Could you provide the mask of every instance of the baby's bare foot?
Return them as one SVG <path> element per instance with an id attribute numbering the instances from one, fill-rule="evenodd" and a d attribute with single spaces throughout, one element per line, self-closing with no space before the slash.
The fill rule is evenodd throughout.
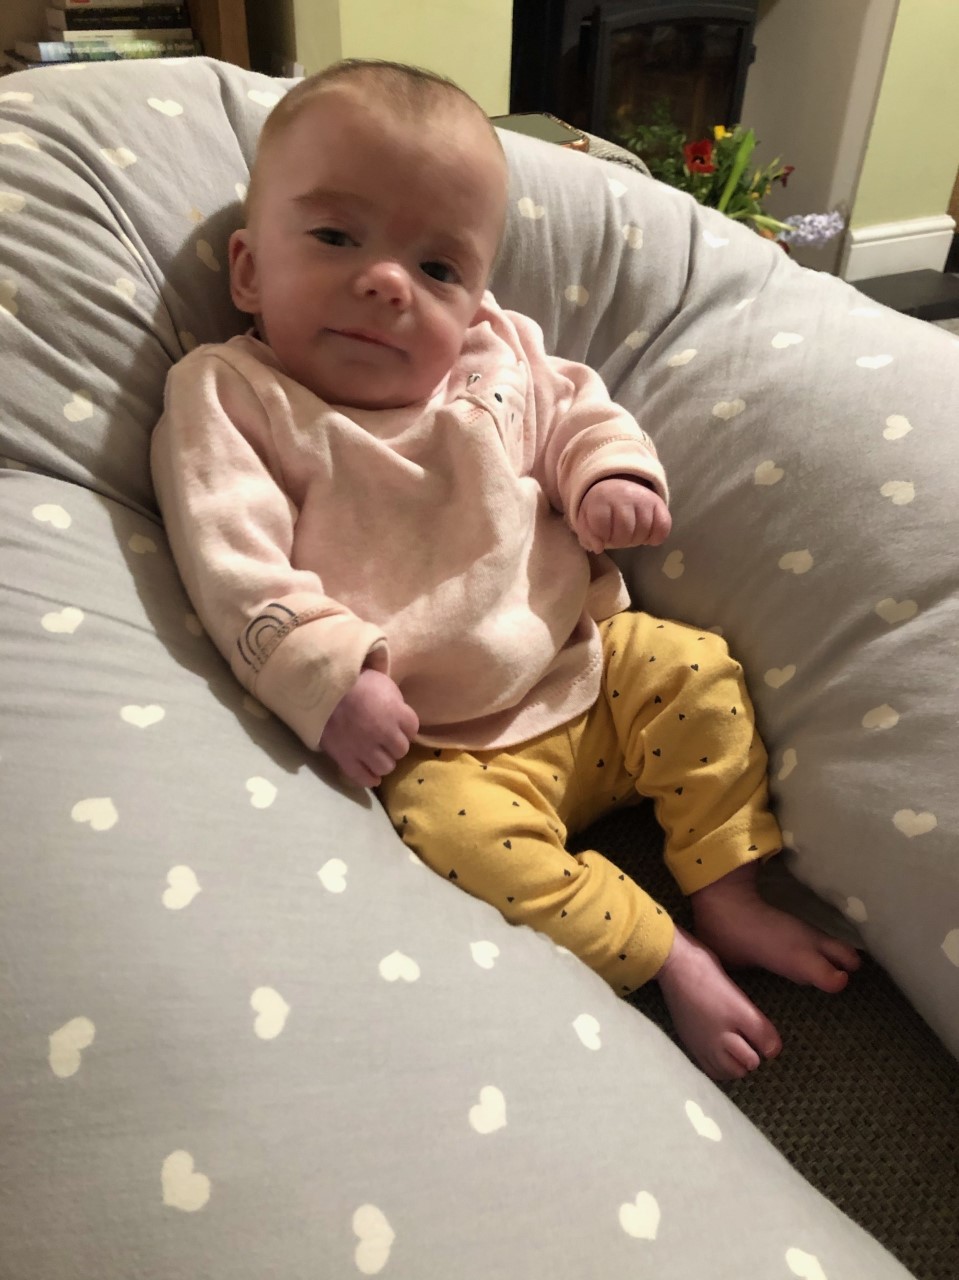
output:
<path id="1" fill-rule="evenodd" d="M 844 989 L 851 973 L 860 967 L 861 959 L 854 948 L 810 926 L 764 901 L 756 889 L 756 868 L 752 865 L 740 868 L 690 896 L 697 936 L 718 955 L 723 962 L 732 966 L 759 966 L 802 985 L 811 985 L 826 992 L 836 993 Z"/>
<path id="2" fill-rule="evenodd" d="M 729 978 L 714 955 L 682 929 L 677 928 L 672 949 L 664 965 L 656 976 L 678 1035 L 703 1071 L 714 1080 L 740 1079 L 760 1065 L 762 1058 L 774 1058 L 782 1048 L 780 1037 L 771 1023 Z"/>

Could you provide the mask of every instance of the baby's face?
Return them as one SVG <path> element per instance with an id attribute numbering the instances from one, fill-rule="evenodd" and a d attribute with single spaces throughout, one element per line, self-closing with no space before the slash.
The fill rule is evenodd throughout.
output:
<path id="1" fill-rule="evenodd" d="M 485 289 L 502 228 L 506 195 L 505 164 L 483 121 L 457 104 L 436 113 L 439 118 L 399 121 L 380 105 L 364 100 L 358 85 L 336 85 L 305 106 L 284 132 L 270 142 L 262 159 L 258 198 L 248 227 L 234 235 L 230 249 L 233 296 L 239 308 L 257 316 L 261 332 L 289 374 L 330 403 L 361 408 L 401 407 L 425 400 L 440 385 L 456 359 Z"/>

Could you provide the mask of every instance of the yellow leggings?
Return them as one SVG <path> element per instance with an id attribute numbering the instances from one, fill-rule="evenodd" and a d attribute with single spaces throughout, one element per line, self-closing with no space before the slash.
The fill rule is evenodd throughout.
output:
<path id="1" fill-rule="evenodd" d="M 625 995 L 656 974 L 671 949 L 674 927 L 667 913 L 632 880 L 595 850 L 573 856 L 565 848 L 567 833 L 581 830 L 608 810 L 649 797 L 666 836 L 665 860 L 683 893 L 691 894 L 741 865 L 777 852 L 782 842 L 779 827 L 767 807 L 767 756 L 757 733 L 740 666 L 730 658 L 725 643 L 712 633 L 631 611 L 601 623 L 605 660 L 599 697 L 593 707 L 562 727 L 505 750 L 473 751 L 415 746 L 381 785 L 379 795 L 404 842 L 435 871 L 498 908 L 510 923 L 531 925 L 571 951 Z"/>

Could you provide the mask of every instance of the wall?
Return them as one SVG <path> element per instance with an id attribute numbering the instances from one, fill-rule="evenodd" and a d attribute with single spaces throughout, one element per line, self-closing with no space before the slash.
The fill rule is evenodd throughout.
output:
<path id="1" fill-rule="evenodd" d="M 342 57 L 380 57 L 424 65 L 456 80 L 490 115 L 508 112 L 510 55 L 512 27 L 512 0 L 419 0 L 414 4 L 397 5 L 396 0 L 246 0 L 254 65 L 275 75 L 283 71 L 282 62 L 299 62 L 308 74 Z"/>
<path id="2" fill-rule="evenodd" d="M 959 160 L 959 6 L 955 0 L 900 0 L 900 7 L 852 217 L 853 227 L 943 214 L 947 210 Z"/>
<path id="3" fill-rule="evenodd" d="M 742 123 L 755 129 L 760 140 L 755 155 L 759 164 L 779 156 L 796 168 L 786 189 L 777 187 L 766 206 L 775 217 L 840 209 L 847 216 L 851 213 L 896 16 L 898 0 L 761 0 L 755 38 L 757 54 L 748 76 Z M 795 257 L 804 264 L 833 272 L 837 268 L 843 246 L 839 238 L 820 250 L 797 250 Z"/>

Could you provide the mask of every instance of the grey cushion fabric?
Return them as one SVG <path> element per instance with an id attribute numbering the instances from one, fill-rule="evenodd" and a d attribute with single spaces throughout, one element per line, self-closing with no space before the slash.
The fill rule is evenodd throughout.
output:
<path id="1" fill-rule="evenodd" d="M 661 551 L 636 550 L 621 557 L 636 598 L 648 610 L 720 630 L 744 665 L 772 760 L 773 791 L 795 874 L 839 909 L 953 1052 L 959 1056 L 959 684 L 955 677 L 959 623 L 959 506 L 956 502 L 959 342 L 953 335 L 880 307 L 839 280 L 799 268 L 777 247 L 683 195 L 621 167 L 605 167 L 603 181 L 580 155 L 547 156 L 521 138 L 514 143 L 514 219 L 496 284 L 501 302 L 543 317 L 551 347 L 593 365 L 654 438 L 671 479 L 674 531 Z"/>
<path id="2" fill-rule="evenodd" d="M 225 243 L 258 128 L 281 85 L 205 59 L 19 73 L 0 82 L 0 323 L 5 355 L 0 401 L 2 583 L 0 769 L 4 824 L 0 895 L 0 1272 L 6 1280 L 348 1276 L 614 1278 L 892 1280 L 907 1272 L 807 1184 L 653 1025 L 542 936 L 515 928 L 411 859 L 370 796 L 345 793 L 287 731 L 244 695 L 197 625 L 171 563 L 148 481 L 147 448 L 167 369 L 188 345 L 241 329 L 226 292 Z M 636 560 L 636 580 L 648 604 L 722 623 L 760 677 L 782 633 L 778 611 L 755 601 L 778 572 L 748 584 L 742 540 L 757 518 L 733 487 L 745 463 L 707 458 L 697 410 L 741 395 L 753 348 L 741 334 L 724 358 L 730 383 L 692 382 L 693 364 L 670 368 L 667 353 L 734 334 L 734 322 L 701 304 L 736 289 L 691 235 L 698 214 L 625 169 L 508 139 L 519 200 L 497 286 L 505 302 L 534 312 L 557 350 L 598 360 L 621 391 L 646 407 L 677 486 L 677 539 L 696 598 L 680 600 L 655 555 Z M 633 278 L 620 216 L 628 193 L 630 225 L 670 236 Z M 820 417 L 858 373 L 832 374 L 830 345 L 816 343 L 801 395 L 813 395 L 815 362 L 826 370 Z M 750 286 L 781 269 L 759 242 L 740 243 L 733 278 Z M 810 692 L 782 721 L 760 700 L 775 749 L 807 750 L 799 733 Z M 795 791 L 786 813 L 803 847 L 820 795 Z M 768 292 L 824 298 L 834 286 L 790 274 Z M 799 469 L 808 442 L 795 421 L 774 462 Z M 877 905 L 873 943 L 892 960 L 908 919 L 884 933 Z M 862 513 L 840 508 L 829 526 L 836 540 L 855 537 Z M 947 351 L 916 333 L 909 358 L 917 365 Z M 955 883 L 944 873 L 917 868 L 929 899 Z M 798 687 L 837 678 L 828 650 Z M 755 378 L 766 386 L 773 368 L 757 337 Z M 870 763 L 849 743 L 847 786 Z M 779 552 L 777 514 L 763 511 L 766 544 Z M 938 369 L 923 404 L 949 383 Z M 642 324 L 650 340 L 622 340 Z"/>

